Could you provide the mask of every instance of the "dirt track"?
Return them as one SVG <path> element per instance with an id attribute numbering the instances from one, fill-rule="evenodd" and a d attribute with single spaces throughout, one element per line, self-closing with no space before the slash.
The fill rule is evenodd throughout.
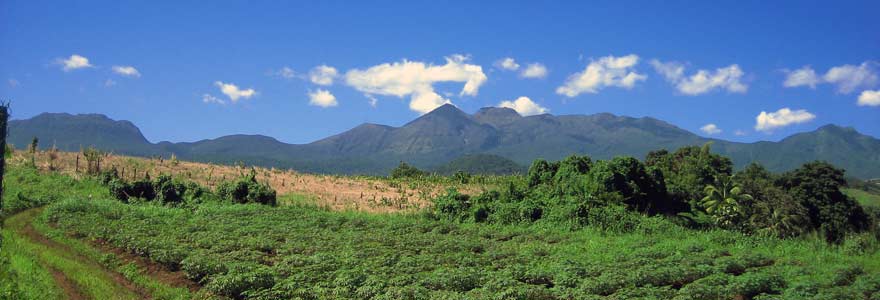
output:
<path id="1" fill-rule="evenodd" d="M 76 279 L 65 273 L 59 268 L 48 261 L 47 256 L 56 256 L 78 265 L 84 267 L 90 272 L 89 277 L 106 283 L 114 292 L 114 298 L 123 299 L 148 299 L 152 298 L 147 290 L 133 283 L 120 273 L 107 268 L 99 262 L 78 252 L 67 245 L 52 240 L 35 229 L 32 224 L 33 220 L 43 210 L 40 208 L 27 210 L 9 218 L 6 223 L 7 228 L 20 238 L 26 239 L 40 247 L 40 253 L 33 253 L 39 258 L 40 264 L 49 270 L 58 287 L 62 289 L 65 299 L 94 299 L 87 288 L 78 283 Z M 154 264 L 144 260 L 114 249 L 112 252 L 125 263 L 131 262 L 137 264 L 144 274 L 170 286 L 187 288 L 194 292 L 199 286 L 185 278 L 181 272 L 170 272 Z M 104 246 L 98 248 L 106 252 L 113 248 Z"/>

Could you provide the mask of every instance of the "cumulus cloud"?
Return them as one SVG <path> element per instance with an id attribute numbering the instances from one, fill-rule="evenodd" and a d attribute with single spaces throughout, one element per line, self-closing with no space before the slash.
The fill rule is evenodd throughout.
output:
<path id="1" fill-rule="evenodd" d="M 402 97 L 411 96 L 410 109 L 420 113 L 426 113 L 444 104 L 452 102 L 435 92 L 433 84 L 440 82 L 465 82 L 464 86 L 459 95 L 476 96 L 480 87 L 487 79 L 480 66 L 467 63 L 468 58 L 461 55 L 453 55 L 445 58 L 447 63 L 443 65 L 434 65 L 421 62 L 404 60 L 400 62 L 380 64 L 363 70 L 355 69 L 348 71 L 345 75 L 346 84 L 368 95 L 385 95 Z"/>
<path id="2" fill-rule="evenodd" d="M 525 78 L 545 78 L 548 72 L 546 66 L 540 63 L 532 63 L 527 65 L 527 66 L 519 75 Z"/>
<path id="3" fill-rule="evenodd" d="M 826 82 L 837 85 L 838 92 L 846 94 L 850 93 L 861 87 L 871 87 L 878 83 L 878 75 L 876 69 L 876 63 L 870 62 L 865 62 L 858 66 L 852 65 L 846 65 L 834 67 L 827 71 L 823 78 Z"/>
<path id="4" fill-rule="evenodd" d="M 514 71 L 518 70 L 520 66 L 514 59 L 509 57 L 505 57 L 495 62 L 495 66 L 501 69 L 510 71 Z"/>
<path id="5" fill-rule="evenodd" d="M 132 77 L 140 77 L 141 75 L 137 69 L 131 66 L 112 66 L 112 70 L 116 73 L 123 76 Z"/>
<path id="6" fill-rule="evenodd" d="M 804 123 L 813 120 L 816 116 L 803 109 L 797 110 L 792 110 L 788 108 L 783 108 L 771 113 L 763 111 L 756 117 L 755 131 L 771 132 L 775 129 L 795 124 Z"/>
<path id="7" fill-rule="evenodd" d="M 220 81 L 216 81 L 215 84 L 220 90 L 224 94 L 229 97 L 229 99 L 235 104 L 240 98 L 247 99 L 253 97 L 257 93 L 254 89 L 250 88 L 246 89 L 240 89 L 237 85 L 230 83 L 224 83 Z"/>
<path id="8" fill-rule="evenodd" d="M 59 58 L 57 62 L 62 68 L 65 72 L 77 69 L 94 67 L 90 63 L 88 58 L 81 56 L 77 54 L 72 54 L 69 58 L 65 59 Z"/>
<path id="9" fill-rule="evenodd" d="M 857 104 L 860 106 L 880 106 L 880 90 L 865 90 L 859 95 Z"/>
<path id="10" fill-rule="evenodd" d="M 808 86 L 812 88 L 819 84 L 826 83 L 836 85 L 837 93 L 847 94 L 851 93 L 861 88 L 869 88 L 874 86 L 880 82 L 880 76 L 877 69 L 878 63 L 867 61 L 859 65 L 843 65 L 830 68 L 824 75 L 820 76 L 809 66 L 805 66 L 797 70 L 791 71 L 784 70 L 787 74 L 786 81 L 782 84 L 786 87 L 791 87 Z"/>
<path id="11" fill-rule="evenodd" d="M 515 110 L 518 113 L 523 116 L 528 116 L 542 114 L 547 113 L 548 109 L 545 108 L 532 101 L 530 98 L 523 96 L 513 100 L 503 101 L 497 105 L 499 107 L 510 108 Z"/>
<path id="12" fill-rule="evenodd" d="M 206 103 L 212 104 L 217 104 L 224 105 L 225 103 L 225 101 L 210 94 L 203 94 L 202 99 L 203 102 Z"/>
<path id="13" fill-rule="evenodd" d="M 327 90 L 319 89 L 317 91 L 308 93 L 310 100 L 308 104 L 321 107 L 325 108 L 339 106 L 335 96 Z"/>
<path id="14" fill-rule="evenodd" d="M 734 133 L 734 135 L 739 136 L 743 136 L 747 135 L 747 132 L 743 130 L 736 130 Z"/>
<path id="15" fill-rule="evenodd" d="M 718 128 L 716 124 L 710 123 L 705 125 L 700 128 L 701 131 L 708 135 L 713 135 L 721 133 L 723 131 L 719 128 Z"/>
<path id="16" fill-rule="evenodd" d="M 309 78 L 312 83 L 320 85 L 327 86 L 332 85 L 335 78 L 338 77 L 338 70 L 332 67 L 325 65 L 321 65 L 313 68 L 309 73 Z"/>
<path id="17" fill-rule="evenodd" d="M 640 58 L 636 55 L 633 54 L 625 56 L 617 57 L 611 56 L 607 56 L 591 62 L 584 71 L 570 75 L 564 84 L 556 89 L 557 94 L 573 97 L 583 93 L 596 93 L 601 89 L 607 87 L 619 87 L 629 89 L 633 87 L 637 82 L 646 80 L 647 76 L 634 72 L 634 67 L 638 62 Z"/>
<path id="18" fill-rule="evenodd" d="M 685 69 L 684 65 L 678 62 L 661 62 L 655 59 L 650 62 L 656 72 L 662 76 L 669 82 L 675 85 L 676 89 L 683 94 L 688 95 L 698 95 L 706 93 L 716 89 L 724 89 L 729 92 L 742 93 L 746 92 L 748 87 L 740 81 L 744 73 L 738 65 L 734 64 L 727 67 L 717 69 L 713 71 L 699 69 L 695 74 L 688 76 L 684 74 Z"/>
<path id="19" fill-rule="evenodd" d="M 817 84 L 821 83 L 821 79 L 816 73 L 810 66 L 805 66 L 801 68 L 793 71 L 784 70 L 787 74 L 786 79 L 783 84 L 784 87 L 791 87 L 808 86 L 813 89 Z"/>

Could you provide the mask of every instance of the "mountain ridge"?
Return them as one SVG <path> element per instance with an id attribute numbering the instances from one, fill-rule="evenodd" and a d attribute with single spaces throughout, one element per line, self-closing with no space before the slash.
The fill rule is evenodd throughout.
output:
<path id="1" fill-rule="evenodd" d="M 101 114 L 42 113 L 29 119 L 9 121 L 9 142 L 21 146 L 26 145 L 34 135 L 39 137 L 44 148 L 54 144 L 64 151 L 75 151 L 90 145 L 123 154 L 146 156 L 174 154 L 184 159 L 222 163 L 241 161 L 252 164 L 296 169 L 307 172 L 332 173 L 383 174 L 400 161 L 407 161 L 421 167 L 436 166 L 466 155 L 483 154 L 505 157 L 521 165 L 527 165 L 536 158 L 556 160 L 575 153 L 589 155 L 597 159 L 607 159 L 621 154 L 642 158 L 648 151 L 662 149 L 674 150 L 679 147 L 714 142 L 713 151 L 729 156 L 739 168 L 751 162 L 760 162 L 773 171 L 785 171 L 811 160 L 826 160 L 848 170 L 848 174 L 863 178 L 880 178 L 880 140 L 858 132 L 855 128 L 826 124 L 813 131 L 793 134 L 777 142 L 763 141 L 744 143 L 703 137 L 657 118 L 620 116 L 609 113 L 555 116 L 550 114 L 523 116 L 508 108 L 485 107 L 470 115 L 448 103 L 399 127 L 369 123 L 364 123 L 346 131 L 304 144 L 288 144 L 269 136 L 254 134 L 235 134 L 189 142 L 150 142 L 133 123 L 123 120 L 115 120 Z"/>

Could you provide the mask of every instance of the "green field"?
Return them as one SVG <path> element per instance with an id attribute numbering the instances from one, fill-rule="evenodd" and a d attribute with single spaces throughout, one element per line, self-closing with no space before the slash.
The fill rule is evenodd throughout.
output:
<path id="1" fill-rule="evenodd" d="M 688 170 L 723 163 L 715 172 L 726 173 L 723 159 L 690 148 L 679 154 L 656 154 L 648 170 L 639 160 L 624 158 L 595 162 L 580 156 L 557 162 L 535 162 L 528 175 L 498 178 L 489 191 L 471 197 L 452 190 L 436 199 L 432 208 L 392 213 L 337 211 L 315 204 L 310 194 L 278 195 L 247 175 L 212 192 L 179 178 L 160 177 L 128 183 L 108 173 L 77 178 L 22 166 L 11 167 L 4 180 L 7 213 L 0 267 L 0 286 L 8 299 L 192 299 L 735 299 L 877 299 L 880 295 L 880 254 L 874 218 L 835 188 L 823 194 L 804 194 L 812 184 L 834 184 L 839 181 L 812 181 L 816 173 L 836 178 L 837 170 L 823 164 L 808 165 L 792 174 L 773 175 L 752 167 L 736 174 L 736 184 L 723 180 L 705 191 L 723 191 L 723 196 L 741 199 L 734 214 L 712 214 L 702 209 L 678 215 L 663 212 L 679 204 L 675 195 L 702 194 Z M 850 210 L 839 210 L 827 221 L 868 222 L 815 227 L 797 214 L 809 217 L 808 210 L 798 211 L 801 202 L 792 197 L 831 197 Z M 756 199 L 779 199 L 793 211 L 765 210 Z M 167 282 L 174 273 L 194 289 Z M 665 157 L 693 156 L 692 162 L 665 161 Z M 400 177 L 399 182 L 427 180 L 415 171 L 414 178 Z M 148 260 L 149 266 L 136 264 L 128 255 Z M 664 163 L 682 164 L 688 167 L 665 170 Z M 740 197 L 739 184 L 756 196 Z M 869 207 L 853 189 L 845 191 Z M 772 222 L 755 217 L 768 212 Z"/>
<path id="2" fill-rule="evenodd" d="M 818 239 L 788 240 L 749 237 L 729 231 L 691 231 L 648 218 L 638 233 L 614 234 L 591 229 L 571 231 L 545 226 L 499 226 L 431 221 L 417 215 L 374 215 L 350 212 L 332 212 L 306 206 L 275 208 L 256 205 L 201 207 L 197 210 L 127 205 L 112 201 L 83 201 L 70 200 L 51 205 L 46 214 L 50 224 L 93 238 L 105 239 L 117 246 L 144 255 L 171 268 L 179 268 L 214 293 L 260 299 L 325 299 L 329 298 L 428 299 L 597 299 L 610 295 L 614 298 L 679 299 L 723 299 L 733 296 L 777 295 L 781 300 L 815 296 L 830 299 L 857 299 L 880 288 L 880 254 L 857 254 L 855 249 L 828 245 Z"/>
<path id="3" fill-rule="evenodd" d="M 844 193 L 845 193 L 851 197 L 855 198 L 862 206 L 869 207 L 880 207 L 880 195 L 858 189 L 848 188 L 847 189 L 843 189 Z"/>

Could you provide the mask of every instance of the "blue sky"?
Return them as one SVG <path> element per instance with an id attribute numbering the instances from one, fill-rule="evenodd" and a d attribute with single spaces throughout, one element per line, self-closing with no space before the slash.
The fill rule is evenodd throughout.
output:
<path id="1" fill-rule="evenodd" d="M 501 105 L 504 100 L 524 113 L 585 114 L 604 112 L 638 117 L 651 116 L 704 136 L 741 141 L 775 140 L 833 122 L 880 138 L 880 2 L 736 1 L 555 2 L 467 1 L 370 2 L 362 1 L 281 2 L 122 1 L 86 2 L 3 1 L 0 5 L 0 97 L 13 100 L 13 118 L 27 118 L 43 112 L 98 113 L 135 122 L 150 141 L 192 141 L 236 133 L 265 134 L 289 143 L 307 143 L 367 122 L 400 126 L 432 106 L 449 101 L 471 114 L 481 107 Z M 514 63 L 502 64 L 504 58 L 512 58 Z"/>

